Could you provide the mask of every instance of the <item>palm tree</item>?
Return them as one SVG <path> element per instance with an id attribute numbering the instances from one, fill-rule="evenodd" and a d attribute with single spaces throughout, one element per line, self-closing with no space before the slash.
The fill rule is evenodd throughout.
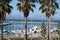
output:
<path id="1" fill-rule="evenodd" d="M 12 8 L 13 10 L 13 7 L 8 4 L 13 0 L 0 0 L 0 24 L 3 24 L 2 23 L 2 22 L 5 18 L 6 17 L 6 13 L 10 14 Z M 1 31 L 2 29 L 1 36 L 1 40 L 3 40 L 3 26 L 1 25 Z"/>
<path id="2" fill-rule="evenodd" d="M 45 38 L 46 32 L 47 28 L 46 30 L 45 24 L 46 23 L 42 22 L 41 27 L 41 31 L 40 31 L 42 36 Z"/>
<path id="3" fill-rule="evenodd" d="M 38 0 L 41 5 L 39 9 L 41 9 L 42 13 L 46 13 L 46 15 L 48 19 L 48 40 L 50 40 L 50 36 L 49 38 L 50 34 L 50 31 L 49 33 L 50 29 L 50 23 L 51 17 L 50 19 L 51 15 L 54 15 L 57 8 L 59 8 L 58 3 L 57 4 L 56 0 Z"/>
<path id="4" fill-rule="evenodd" d="M 17 1 L 22 2 L 17 4 L 19 11 L 23 11 L 25 20 L 25 40 L 27 40 L 27 19 L 29 15 L 30 9 L 33 13 L 34 12 L 33 8 L 31 8 L 36 6 L 31 2 L 29 1 L 31 0 L 19 0 Z"/>

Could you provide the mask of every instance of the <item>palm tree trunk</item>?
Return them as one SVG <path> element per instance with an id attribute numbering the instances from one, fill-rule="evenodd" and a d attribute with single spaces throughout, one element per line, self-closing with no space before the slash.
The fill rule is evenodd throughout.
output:
<path id="1" fill-rule="evenodd" d="M 3 7 L 4 9 L 4 3 L 3 1 L 2 9 L 1 20 L 0 19 L 1 29 L 1 40 L 3 40 L 3 22 L 2 21 L 4 18 L 3 14 L 4 12 Z"/>
<path id="2" fill-rule="evenodd" d="M 31 31 L 31 40 L 32 40 L 32 29 Z M 32 18 L 31 20 L 31 29 L 32 27 Z"/>
<path id="3" fill-rule="evenodd" d="M 50 31 L 50 17 L 48 17 L 48 40 L 51 40 Z"/>
<path id="4" fill-rule="evenodd" d="M 1 40 L 3 40 L 3 26 L 1 26 Z"/>
<path id="5" fill-rule="evenodd" d="M 25 40 L 27 40 L 27 17 L 25 17 Z"/>
<path id="6" fill-rule="evenodd" d="M 3 30 L 2 21 L 2 17 L 0 21 L 1 27 L 1 40 L 3 40 Z"/>

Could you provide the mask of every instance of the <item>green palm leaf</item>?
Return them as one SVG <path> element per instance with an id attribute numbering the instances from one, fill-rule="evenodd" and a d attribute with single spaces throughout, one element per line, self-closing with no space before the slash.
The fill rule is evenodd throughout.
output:
<path id="1" fill-rule="evenodd" d="M 9 8 L 13 9 L 13 7 L 8 4 L 7 5 Z"/>
<path id="2" fill-rule="evenodd" d="M 46 12 L 47 9 L 42 9 L 42 13 Z"/>
<path id="3" fill-rule="evenodd" d="M 44 8 L 44 5 L 41 5 L 39 8 L 39 10 Z"/>
<path id="4" fill-rule="evenodd" d="M 6 13 L 10 14 L 11 13 L 11 9 L 13 9 L 13 7 L 8 4 L 4 6 L 4 9 Z"/>
<path id="5" fill-rule="evenodd" d="M 12 9 L 14 8 L 10 5 L 8 4 L 13 0 L 0 0 L 0 15 L 1 13 L 0 17 L 1 15 L 0 19 L 4 20 L 6 16 L 6 13 L 10 14 L 11 13 L 11 9 Z M 2 8 L 1 9 L 1 7 L 2 7 Z"/>
<path id="6" fill-rule="evenodd" d="M 0 6 L 0 15 L 2 12 L 2 8 Z"/>
<path id="7" fill-rule="evenodd" d="M 4 3 L 9 3 L 13 0 L 2 0 L 6 2 Z"/>
<path id="8" fill-rule="evenodd" d="M 59 8 L 59 4 L 56 2 L 55 3 L 55 7 L 58 8 Z"/>
<path id="9" fill-rule="evenodd" d="M 29 11 L 30 9 L 33 13 L 34 12 L 33 8 L 29 8 Z"/>
<path id="10" fill-rule="evenodd" d="M 21 3 L 19 3 L 15 6 L 21 6 Z"/>
<path id="11" fill-rule="evenodd" d="M 35 8 L 36 8 L 36 7 L 33 3 L 31 6 Z"/>

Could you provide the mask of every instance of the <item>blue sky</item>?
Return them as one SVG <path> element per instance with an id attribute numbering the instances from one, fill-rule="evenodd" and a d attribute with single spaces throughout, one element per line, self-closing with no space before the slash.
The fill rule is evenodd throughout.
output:
<path id="1" fill-rule="evenodd" d="M 18 0 L 12 0 L 11 4 L 9 4 L 13 6 L 13 8 L 11 14 L 8 15 L 7 13 L 6 19 L 20 19 L 18 20 L 24 19 L 23 13 L 22 12 L 18 12 L 20 11 L 18 10 L 16 5 L 18 2 Z M 45 13 L 41 13 L 41 11 L 39 11 L 40 4 L 36 3 L 35 2 L 36 8 L 34 9 L 34 13 L 30 12 L 30 16 L 29 14 L 28 19 L 37 20 L 46 20 L 46 16 Z M 55 15 L 51 17 L 53 20 L 60 20 L 60 9 L 58 9 L 57 8 L 56 13 Z M 59 6 L 60 8 L 60 3 L 59 3 L 60 1 L 58 0 L 57 0 L 59 4 Z"/>

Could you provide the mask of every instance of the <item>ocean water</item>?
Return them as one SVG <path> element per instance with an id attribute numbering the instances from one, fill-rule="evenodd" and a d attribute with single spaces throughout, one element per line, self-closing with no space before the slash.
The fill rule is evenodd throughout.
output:
<path id="1" fill-rule="evenodd" d="M 2 27 L 5 29 L 3 30 L 24 30 L 25 24 L 20 22 L 25 22 L 23 21 L 3 21 L 6 23 L 7 22 L 8 23 L 9 22 L 13 24 Z M 20 33 L 20 34 L 9 32 L 11 33 L 6 33 L 5 32 L 4 37 L 13 38 L 20 38 L 18 37 L 22 38 L 20 37 L 24 38 L 24 33 Z M 32 22 L 36 22 L 31 24 L 32 23 L 28 23 L 27 26 L 28 30 L 31 28 L 35 27 L 36 25 L 39 29 L 41 27 L 41 23 L 35 23 L 38 22 L 42 22 L 40 21 L 33 21 Z M 32 34 L 32 37 L 37 37 L 41 36 L 40 33 L 34 34 L 35 33 L 30 33 L 28 37 L 31 37 Z M 56 28 L 58 24 L 50 24 L 51 29 L 52 28 Z M 48 24 L 45 24 L 46 28 L 48 27 Z M 27 22 L 31 22 L 31 21 L 29 21 Z M 55 23 L 57 23 L 56 21 Z M 1 38 L 1 34 L 0 36 Z"/>
<path id="2" fill-rule="evenodd" d="M 11 21 L 12 25 L 4 26 L 4 29 L 7 30 L 24 30 L 25 24 L 23 23 L 16 23 L 17 22 L 24 22 L 22 21 Z M 29 23 L 27 25 L 28 31 L 30 28 L 34 28 L 32 27 L 37 26 L 39 29 L 41 26 L 41 24 L 39 23 L 31 23 L 33 24 Z M 57 24 L 50 24 L 51 29 L 52 28 L 56 28 L 57 26 Z M 45 24 L 46 28 L 48 27 L 48 24 Z M 3 21 L 6 22 L 8 21 Z M 30 21 L 29 20 L 29 22 L 30 22 Z M 39 22 L 39 21 L 38 20 L 38 22 Z M 15 22 L 15 23 L 14 23 L 14 22 Z"/>

